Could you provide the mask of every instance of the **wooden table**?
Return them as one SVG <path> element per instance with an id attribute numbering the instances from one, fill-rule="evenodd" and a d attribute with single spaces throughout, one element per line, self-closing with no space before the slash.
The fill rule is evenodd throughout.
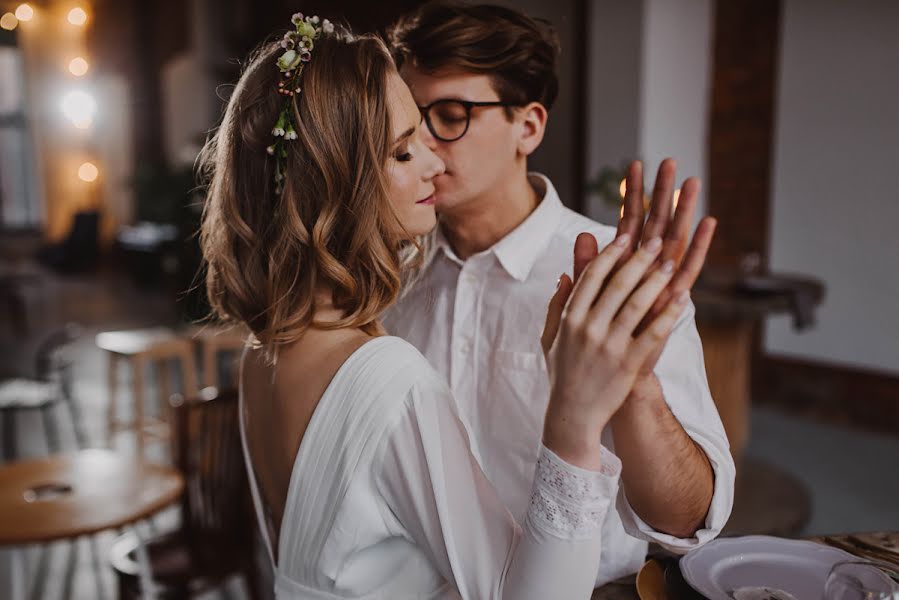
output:
<path id="1" fill-rule="evenodd" d="M 893 552 L 899 552 L 899 532 L 877 532 L 862 534 L 844 534 L 829 536 L 821 536 L 806 538 L 810 541 L 840 548 L 863 559 L 883 560 L 886 555 L 872 550 L 866 545 L 871 543 L 890 544 L 889 550 Z M 602 586 L 594 591 L 591 600 L 640 600 L 636 585 L 636 574 Z M 697 592 L 689 591 L 686 597 L 690 600 L 701 597 Z M 671 600 L 681 600 L 681 597 L 672 597 Z"/>
<path id="2" fill-rule="evenodd" d="M 824 284 L 814 278 L 779 275 L 754 276 L 706 268 L 692 291 L 692 299 L 696 308 L 696 322 L 703 346 L 705 363 L 709 386 L 723 423 L 735 462 L 739 465 L 749 437 L 749 410 L 751 401 L 750 372 L 754 335 L 757 327 L 770 315 L 792 313 L 796 329 L 803 329 L 813 324 L 814 308 L 822 302 L 825 292 Z"/>
<path id="3" fill-rule="evenodd" d="M 69 454 L 64 454 L 6 464 L 0 467 L 0 546 L 18 546 L 75 538 L 129 525 L 145 519 L 175 502 L 184 490 L 184 478 L 175 469 L 104 449 L 88 449 Z"/>

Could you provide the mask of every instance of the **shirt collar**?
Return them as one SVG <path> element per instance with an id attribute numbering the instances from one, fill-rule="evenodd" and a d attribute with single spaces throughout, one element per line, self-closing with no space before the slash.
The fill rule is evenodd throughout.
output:
<path id="1" fill-rule="evenodd" d="M 493 251 L 506 271 L 518 281 L 525 281 L 531 270 L 556 230 L 561 218 L 563 206 L 554 187 L 548 178 L 538 173 L 529 173 L 529 179 L 536 189 L 545 188 L 544 196 L 535 209 L 522 223 L 493 246 Z"/>
<path id="2" fill-rule="evenodd" d="M 492 252 L 506 271 L 518 281 L 525 281 L 533 266 L 555 232 L 562 215 L 563 205 L 551 181 L 544 175 L 537 173 L 528 173 L 530 183 L 539 192 L 545 189 L 543 197 L 533 212 L 518 226 L 487 251 Z M 437 226 L 435 234 L 436 250 L 444 253 L 446 257 L 460 266 L 464 263 L 453 251 L 441 228 Z"/>

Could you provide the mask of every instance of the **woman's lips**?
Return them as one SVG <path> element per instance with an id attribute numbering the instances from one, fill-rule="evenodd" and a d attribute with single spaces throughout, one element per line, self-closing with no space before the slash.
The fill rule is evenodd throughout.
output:
<path id="1" fill-rule="evenodd" d="M 417 200 L 416 204 L 425 205 L 432 205 L 435 203 L 436 199 L 434 193 L 426 198 L 418 201 Z"/>

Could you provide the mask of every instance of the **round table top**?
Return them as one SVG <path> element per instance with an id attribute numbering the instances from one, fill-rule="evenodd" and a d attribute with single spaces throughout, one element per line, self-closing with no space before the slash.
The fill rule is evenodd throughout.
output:
<path id="1" fill-rule="evenodd" d="M 136 457 L 102 449 L 90 449 L 70 453 L 0 465 L 0 545 L 18 545 L 72 538 L 122 526 L 146 518 L 176 501 L 184 489 L 184 480 L 180 473 L 171 467 L 145 462 Z"/>

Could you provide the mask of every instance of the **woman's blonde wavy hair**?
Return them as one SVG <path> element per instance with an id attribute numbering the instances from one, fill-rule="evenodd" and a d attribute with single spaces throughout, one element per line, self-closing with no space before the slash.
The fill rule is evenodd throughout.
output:
<path id="1" fill-rule="evenodd" d="M 358 327 L 370 333 L 381 332 L 376 317 L 399 297 L 406 267 L 415 263 L 421 247 L 408 241 L 387 197 L 386 168 L 392 141 L 386 82 L 395 65 L 382 40 L 373 36 L 354 37 L 342 30 L 319 39 L 299 81 L 303 91 L 291 100 L 298 139 L 288 143 L 283 194 L 275 194 L 275 160 L 265 150 L 273 141 L 272 130 L 286 99 L 276 91 L 280 75 L 276 62 L 282 50 L 277 42 L 265 43 L 251 56 L 229 100 L 222 124 L 201 152 L 200 164 L 209 186 L 200 233 L 209 302 L 218 318 L 245 324 L 272 357 L 279 346 L 296 341 L 310 327 L 329 328 Z M 331 290 L 334 305 L 345 314 L 338 322 L 315 322 L 316 290 Z"/>

